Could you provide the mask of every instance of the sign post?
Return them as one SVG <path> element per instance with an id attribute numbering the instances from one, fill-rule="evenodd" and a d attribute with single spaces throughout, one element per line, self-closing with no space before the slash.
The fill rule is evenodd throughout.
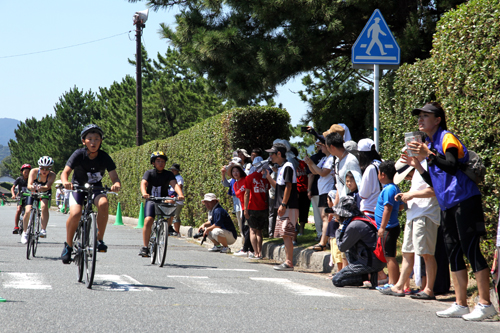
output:
<path id="1" fill-rule="evenodd" d="M 384 69 L 394 69 L 399 67 L 400 61 L 400 49 L 392 33 L 386 23 L 380 11 L 376 9 L 371 16 L 361 33 L 358 37 L 352 48 L 352 55 L 351 60 L 354 68 L 374 69 L 374 141 L 378 152 L 379 150 L 379 91 L 380 71 Z"/>

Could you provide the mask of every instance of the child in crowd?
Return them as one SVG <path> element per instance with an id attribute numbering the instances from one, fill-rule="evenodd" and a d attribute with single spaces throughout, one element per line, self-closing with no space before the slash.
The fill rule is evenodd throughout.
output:
<path id="1" fill-rule="evenodd" d="M 379 167 L 378 178 L 383 187 L 378 199 L 375 214 L 375 219 L 378 231 L 378 236 L 382 238 L 382 243 L 387 264 L 389 279 L 388 284 L 378 288 L 386 288 L 391 287 L 399 280 L 399 265 L 396 259 L 396 248 L 397 242 L 400 232 L 400 227 L 398 217 L 398 212 L 403 209 L 401 202 L 395 200 L 395 196 L 402 191 L 394 184 L 393 179 L 396 172 L 394 161 L 389 160 L 381 163 Z"/>
<path id="2" fill-rule="evenodd" d="M 358 208 L 360 208 L 361 197 L 360 196 L 358 192 L 358 185 L 356 184 L 360 184 L 362 177 L 360 173 L 358 171 L 354 170 L 349 170 L 351 171 L 346 172 L 345 178 L 345 182 L 347 189 L 348 187 L 348 191 L 347 195 L 352 196 L 354 199 L 356 203 Z"/>
<path id="3" fill-rule="evenodd" d="M 330 247 L 331 255 L 330 266 L 337 265 L 337 272 L 347 265 L 347 261 L 345 253 L 340 252 L 337 245 L 335 235 L 336 230 L 339 228 L 339 222 L 335 218 L 333 214 L 329 214 L 330 221 L 327 227 L 326 233 L 329 238 Z M 336 194 L 336 190 L 332 190 L 328 192 L 327 203 L 330 210 L 333 206 L 333 203 L 335 199 Z M 331 274 L 329 277 L 330 278 L 334 277 Z"/>

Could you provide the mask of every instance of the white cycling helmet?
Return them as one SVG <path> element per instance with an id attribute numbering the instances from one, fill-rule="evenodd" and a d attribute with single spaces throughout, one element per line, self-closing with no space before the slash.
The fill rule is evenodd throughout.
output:
<path id="1" fill-rule="evenodd" d="M 47 156 L 42 156 L 38 161 L 38 165 L 41 167 L 52 167 L 54 163 L 54 161 L 51 157 Z"/>

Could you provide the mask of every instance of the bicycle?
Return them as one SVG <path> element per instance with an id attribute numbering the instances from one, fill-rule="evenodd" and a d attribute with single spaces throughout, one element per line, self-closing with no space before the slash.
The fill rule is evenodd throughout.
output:
<path id="1" fill-rule="evenodd" d="M 155 208 L 155 219 L 152 226 L 150 239 L 148 245 L 150 252 L 151 260 L 151 264 L 155 264 L 157 259 L 160 267 L 164 266 L 167 250 L 169 233 L 168 230 L 168 219 L 175 215 L 176 203 L 168 203 L 164 201 L 168 200 L 171 201 L 172 197 L 150 197 L 145 200 L 153 201 Z"/>
<path id="2" fill-rule="evenodd" d="M 16 201 L 20 202 L 21 208 L 21 210 L 19 218 L 17 222 L 17 225 L 19 229 L 18 232 L 18 233 L 22 238 L 23 226 L 23 222 L 25 213 L 26 203 L 26 199 L 21 196 L 23 195 L 21 195 L 16 198 Z"/>
<path id="3" fill-rule="evenodd" d="M 79 222 L 74 238 L 73 246 L 75 254 L 73 260 L 77 266 L 77 276 L 78 282 L 82 282 L 85 272 L 85 284 L 88 289 L 92 288 L 95 272 L 97 245 L 97 227 L 96 214 L 92 209 L 94 194 L 109 193 L 118 194 L 111 191 L 107 186 L 103 187 L 95 186 L 91 184 L 85 184 L 85 186 L 74 186 L 74 191 L 84 193 L 85 195 L 83 203 L 82 215 Z"/>
<path id="4" fill-rule="evenodd" d="M 30 216 L 26 231 L 27 235 L 27 247 L 26 258 L 29 260 L 31 256 L 35 257 L 40 236 L 41 218 L 40 200 L 45 199 L 49 199 L 50 201 L 50 196 L 43 193 L 35 192 L 25 192 L 21 195 L 33 198 L 32 207 L 30 212 Z M 23 216 L 24 219 L 24 213 Z"/>

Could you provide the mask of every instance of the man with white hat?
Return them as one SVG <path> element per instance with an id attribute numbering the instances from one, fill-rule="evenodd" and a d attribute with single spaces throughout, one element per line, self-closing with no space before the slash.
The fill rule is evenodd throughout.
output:
<path id="1" fill-rule="evenodd" d="M 208 250 L 212 252 L 231 253 L 229 245 L 235 243 L 237 236 L 236 230 L 230 217 L 226 210 L 220 206 L 219 202 L 215 194 L 211 193 L 207 193 L 202 201 L 209 213 L 208 220 L 199 229 L 199 231 L 203 231 L 203 235 L 209 239 L 214 243 L 214 247 Z"/>
<path id="2" fill-rule="evenodd" d="M 402 263 L 402 272 L 397 282 L 393 287 L 382 290 L 380 292 L 387 295 L 405 297 L 404 285 L 411 273 L 413 268 L 415 254 L 423 257 L 425 262 L 426 274 L 426 285 L 424 285 L 419 293 L 409 296 L 415 299 L 430 300 L 435 299 L 434 292 L 434 285 L 437 269 L 437 264 L 434 256 L 440 219 L 440 208 L 434 193 L 434 189 L 425 182 L 419 172 L 415 172 L 415 169 L 406 164 L 400 158 L 395 165 L 396 171 L 394 178 L 394 183 L 397 184 L 404 180 L 411 180 L 411 187 L 409 192 L 396 194 L 396 199 L 401 200 L 408 205 L 407 216 L 407 220 L 404 232 L 404 239 L 402 247 L 403 262 Z M 426 160 L 422 158 L 417 158 L 425 170 L 427 166 Z"/>

